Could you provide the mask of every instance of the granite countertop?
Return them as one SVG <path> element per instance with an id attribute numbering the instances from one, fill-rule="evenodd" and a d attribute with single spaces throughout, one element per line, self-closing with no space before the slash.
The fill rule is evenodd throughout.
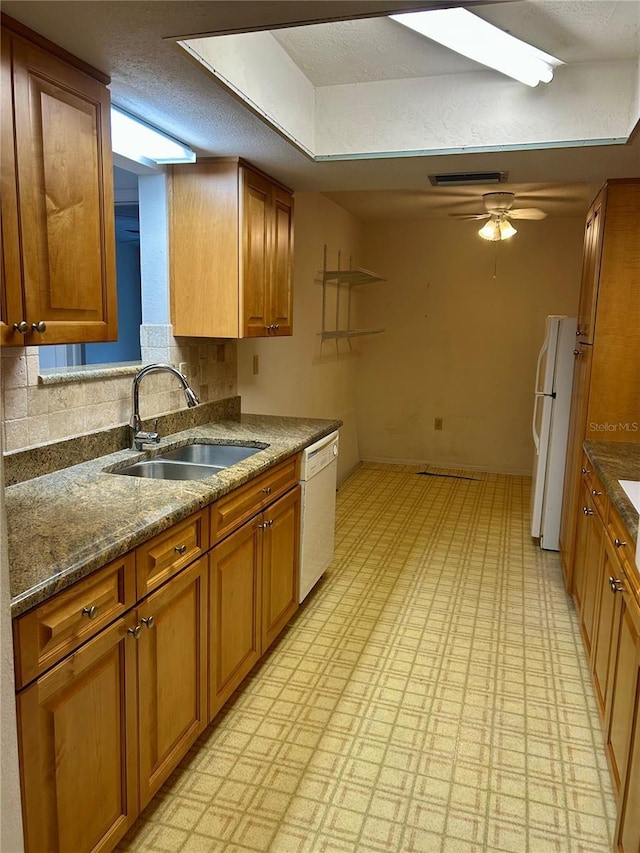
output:
<path id="1" fill-rule="evenodd" d="M 123 554 L 262 472 L 340 427 L 341 421 L 254 415 L 242 415 L 237 419 L 221 420 L 165 436 L 158 447 L 150 451 L 122 450 L 10 486 L 5 490 L 11 586 L 11 614 L 15 617 Z M 252 456 L 203 480 L 176 481 L 120 476 L 104 471 L 157 455 L 168 448 L 192 443 L 195 439 L 210 443 L 227 441 L 269 446 Z"/>
<path id="2" fill-rule="evenodd" d="M 635 543 L 638 541 L 638 534 L 639 516 L 629 498 L 619 484 L 618 480 L 640 480 L 640 443 L 594 441 L 590 440 L 584 442 L 584 449 L 592 463 L 611 501 Z"/>

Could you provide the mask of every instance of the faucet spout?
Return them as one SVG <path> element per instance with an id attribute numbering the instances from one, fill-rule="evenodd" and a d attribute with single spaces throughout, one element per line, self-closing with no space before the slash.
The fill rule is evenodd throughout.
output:
<path id="1" fill-rule="evenodd" d="M 183 374 L 170 364 L 162 363 L 154 363 L 142 367 L 135 375 L 132 388 L 132 414 L 129 423 L 132 435 L 132 449 L 142 450 L 145 443 L 158 443 L 161 439 L 157 432 L 150 433 L 142 431 L 142 422 L 140 417 L 139 398 L 139 390 L 142 379 L 151 373 L 158 372 L 168 372 L 175 376 L 180 382 L 184 391 L 188 408 L 195 407 L 200 401 Z"/>

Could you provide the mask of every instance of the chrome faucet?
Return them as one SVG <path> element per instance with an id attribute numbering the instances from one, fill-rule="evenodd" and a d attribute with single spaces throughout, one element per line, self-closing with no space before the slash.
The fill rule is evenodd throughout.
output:
<path id="1" fill-rule="evenodd" d="M 132 449 L 142 450 L 144 444 L 149 443 L 157 444 L 161 440 L 158 432 L 147 432 L 142 430 L 142 424 L 139 412 L 139 389 L 141 381 L 146 375 L 155 372 L 168 372 L 176 376 L 182 385 L 189 408 L 194 407 L 201 401 L 192 389 L 183 374 L 170 364 L 162 363 L 154 363 L 142 367 L 136 374 L 133 381 L 132 394 L 132 415 L 129 423 L 131 430 L 132 441 L 131 445 Z"/>

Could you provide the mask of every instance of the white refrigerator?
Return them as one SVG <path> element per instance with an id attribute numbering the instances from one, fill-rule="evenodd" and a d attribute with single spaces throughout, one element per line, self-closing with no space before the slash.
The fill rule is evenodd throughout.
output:
<path id="1" fill-rule="evenodd" d="M 539 539 L 541 548 L 548 550 L 559 550 L 559 534 L 571 401 L 576 342 L 577 319 L 554 314 L 547 318 L 545 339 L 539 354 L 537 364 L 532 428 L 535 451 L 531 501 L 531 536 Z"/>

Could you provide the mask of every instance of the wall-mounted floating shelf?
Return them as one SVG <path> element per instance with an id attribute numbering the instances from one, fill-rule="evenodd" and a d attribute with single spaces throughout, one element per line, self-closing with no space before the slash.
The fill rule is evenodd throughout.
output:
<path id="1" fill-rule="evenodd" d="M 382 328 L 370 329 L 351 329 L 351 291 L 353 287 L 366 284 L 385 281 L 386 279 L 373 272 L 360 268 L 340 269 L 340 252 L 338 252 L 338 269 L 327 269 L 327 248 L 325 244 L 323 269 L 320 273 L 322 280 L 323 293 L 322 302 L 322 329 L 320 333 L 322 340 L 337 340 L 382 333 L 386 330 Z M 329 286 L 335 287 L 335 325 L 333 329 L 327 329 L 327 292 Z M 342 291 L 346 291 L 346 311 L 347 317 L 346 328 L 340 328 L 341 299 Z"/>

